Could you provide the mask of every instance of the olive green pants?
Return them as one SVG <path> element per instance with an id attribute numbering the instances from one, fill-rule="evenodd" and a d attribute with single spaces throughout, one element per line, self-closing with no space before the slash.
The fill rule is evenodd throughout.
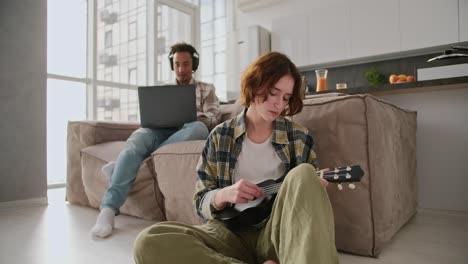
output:
<path id="1" fill-rule="evenodd" d="M 212 220 L 203 225 L 193 226 L 175 222 L 161 222 L 147 228 L 140 233 L 136 239 L 134 247 L 135 261 L 140 263 L 261 263 L 270 259 L 280 263 L 308 264 L 317 263 L 321 264 L 338 263 L 338 259 L 335 242 L 333 211 L 325 189 L 321 184 L 313 166 L 306 164 L 301 164 L 289 172 L 282 185 L 274 203 L 271 216 L 266 225 L 259 229 L 253 227 L 234 232 L 230 230 L 220 221 Z"/>

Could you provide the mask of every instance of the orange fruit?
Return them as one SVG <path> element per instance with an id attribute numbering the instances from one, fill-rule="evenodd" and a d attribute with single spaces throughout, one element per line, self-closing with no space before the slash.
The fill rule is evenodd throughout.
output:
<path id="1" fill-rule="evenodd" d="M 390 75 L 389 79 L 389 83 L 392 84 L 397 82 L 398 80 L 398 76 L 394 74 L 393 74 L 391 75 Z"/>
<path id="2" fill-rule="evenodd" d="M 415 82 L 416 80 L 414 76 L 408 75 L 410 76 L 407 76 L 406 80 L 409 82 Z"/>
<path id="3" fill-rule="evenodd" d="M 398 75 L 398 79 L 404 82 L 407 80 L 407 76 L 403 74 L 399 74 L 401 75 Z"/>

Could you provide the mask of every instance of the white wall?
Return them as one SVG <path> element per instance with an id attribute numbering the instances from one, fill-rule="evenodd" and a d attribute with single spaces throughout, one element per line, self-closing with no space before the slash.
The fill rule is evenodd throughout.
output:
<path id="1" fill-rule="evenodd" d="M 0 203 L 19 200 L 26 200 L 39 198 L 44 199 L 47 195 L 46 158 L 46 84 L 47 0 L 1 0 L 0 5 L 0 109 L 2 120 L 0 124 Z"/>
<path id="2" fill-rule="evenodd" d="M 468 97 L 468 86 L 467 89 L 446 91 L 385 96 L 381 97 L 402 107 L 418 111 L 417 153 L 419 190 L 419 207 L 427 208 L 468 211 L 468 192 L 464 189 L 468 188 L 468 164 L 466 160 L 468 156 L 468 105 L 466 101 Z M 337 0 L 284 0 L 267 7 L 248 12 L 236 11 L 235 24 L 237 29 L 254 25 L 259 25 L 271 31 L 273 19 L 300 14 L 310 10 L 312 16 L 314 8 L 319 8 L 323 5 L 333 5 L 343 1 Z M 302 25 L 298 25 L 299 30 Z"/>

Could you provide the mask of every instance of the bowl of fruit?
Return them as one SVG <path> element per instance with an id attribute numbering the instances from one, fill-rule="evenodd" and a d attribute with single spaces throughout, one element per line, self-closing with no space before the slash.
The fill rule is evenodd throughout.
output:
<path id="1" fill-rule="evenodd" d="M 396 75 L 398 74 L 391 74 L 389 78 L 389 82 L 390 84 L 394 84 L 410 82 L 415 82 L 416 80 L 414 76 L 402 74 Z"/>

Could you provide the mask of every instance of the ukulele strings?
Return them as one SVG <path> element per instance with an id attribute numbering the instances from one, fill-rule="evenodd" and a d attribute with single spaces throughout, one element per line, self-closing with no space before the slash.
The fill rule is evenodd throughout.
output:
<path id="1" fill-rule="evenodd" d="M 277 193 L 281 185 L 281 183 L 277 183 L 275 184 L 274 184 L 261 188 L 264 192 L 266 194 L 272 194 Z"/>
<path id="2" fill-rule="evenodd" d="M 275 183 L 277 184 L 272 184 L 261 188 L 264 192 L 266 194 L 273 194 L 277 193 L 281 185 L 281 183 Z M 341 169 L 339 172 L 331 171 L 324 172 L 324 175 L 332 177 L 335 175 L 336 175 L 341 178 L 342 176 L 343 178 L 346 174 L 339 173 L 347 170 L 345 169 Z M 319 176 L 321 172 L 317 172 L 317 176 Z"/>

